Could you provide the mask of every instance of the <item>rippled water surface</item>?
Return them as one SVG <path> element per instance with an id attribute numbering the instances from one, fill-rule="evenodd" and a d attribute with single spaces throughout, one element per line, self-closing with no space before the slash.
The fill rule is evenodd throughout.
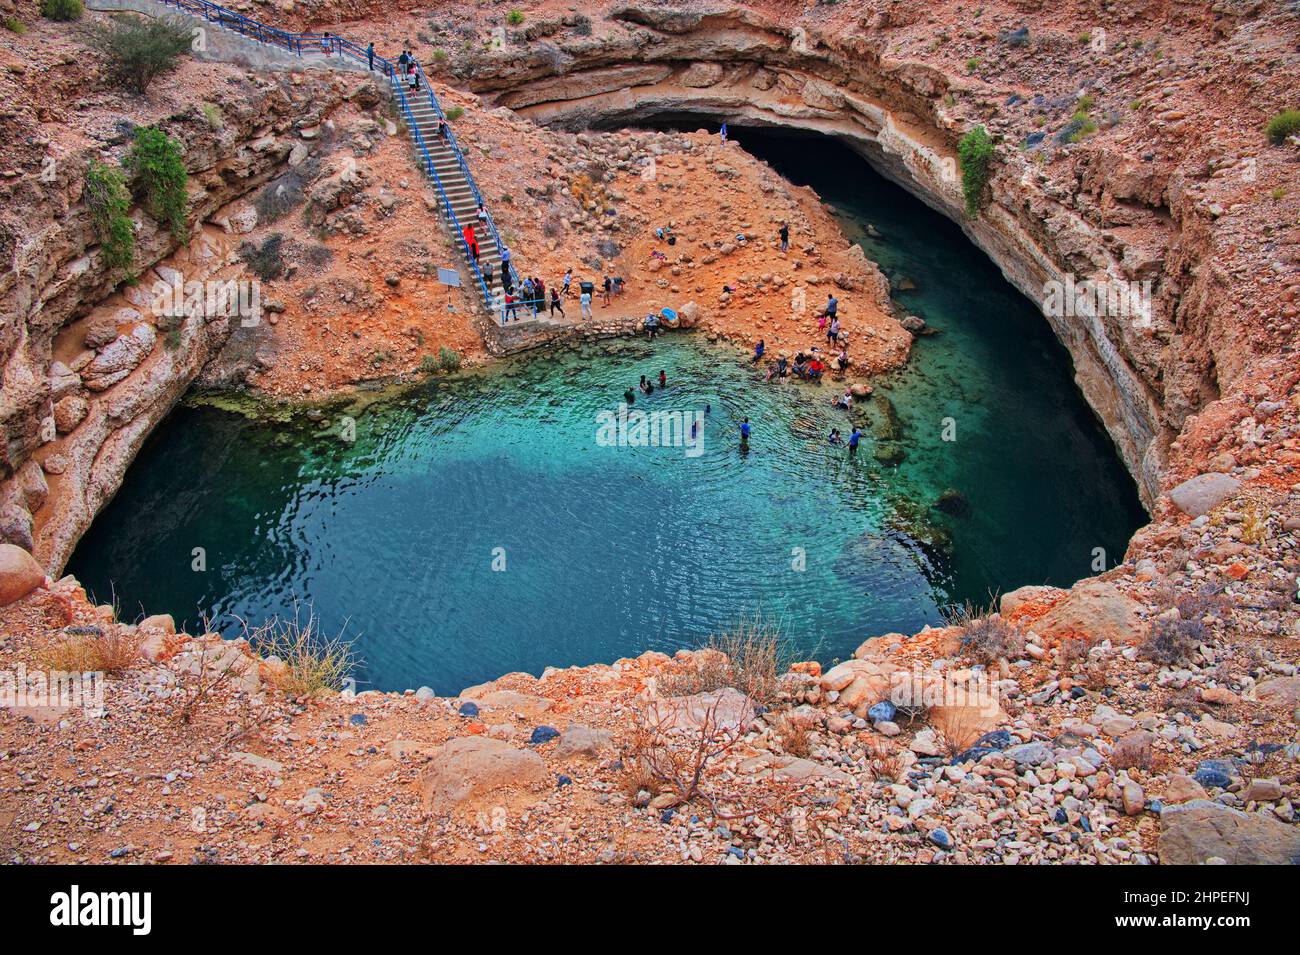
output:
<path id="1" fill-rule="evenodd" d="M 620 342 L 509 363 L 498 371 L 437 381 L 384 398 L 356 414 L 356 441 L 340 440 L 338 414 L 325 424 L 264 424 L 211 408 L 181 407 L 150 438 L 118 494 L 81 543 L 69 568 L 102 600 L 115 595 L 125 616 L 164 610 L 192 623 L 205 613 L 226 630 L 310 603 L 328 631 L 355 637 L 362 684 L 388 690 L 427 684 L 444 694 L 509 671 L 609 660 L 651 648 L 671 651 L 756 612 L 779 624 L 802 651 L 826 660 L 845 655 L 866 636 L 938 622 L 943 605 L 1031 582 L 1068 583 L 1089 573 L 1099 547 L 1112 564 L 1142 516 L 1131 483 L 1071 382 L 1068 359 L 1034 311 L 954 227 L 878 177 L 848 152 L 813 168 L 799 144 L 755 139 L 746 144 L 835 203 L 847 230 L 890 273 L 916 282 L 903 303 L 942 331 L 918 343 L 912 364 L 877 390 L 882 399 L 862 413 L 865 442 L 856 462 L 824 442 L 827 430 L 850 422 L 828 404 L 834 389 L 766 386 L 735 354 L 680 335 L 655 342 Z M 596 440 L 598 412 L 615 409 L 625 388 L 663 368 L 670 387 L 636 403 L 638 410 L 708 412 L 699 456 L 671 447 L 604 447 Z M 886 442 L 903 449 L 900 465 L 881 464 L 873 454 Z M 748 454 L 738 449 L 737 425 L 747 415 L 755 425 Z M 964 503 L 948 514 L 934 506 L 945 491 L 959 491 Z M 955 420 L 957 441 L 942 441 L 942 418 Z M 204 548 L 207 571 L 192 570 L 197 547 Z"/>

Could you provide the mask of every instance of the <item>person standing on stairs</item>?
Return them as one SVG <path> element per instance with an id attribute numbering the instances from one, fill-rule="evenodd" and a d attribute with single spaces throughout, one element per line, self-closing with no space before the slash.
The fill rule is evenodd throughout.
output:
<path id="1" fill-rule="evenodd" d="M 481 267 L 481 273 L 485 284 L 491 293 L 493 282 L 494 275 L 491 263 L 484 263 Z"/>
<path id="2" fill-rule="evenodd" d="M 464 228 L 462 233 L 464 241 L 474 261 L 477 263 L 479 259 L 479 248 L 477 238 L 472 224 L 467 224 Z"/>
<path id="3" fill-rule="evenodd" d="M 369 42 L 367 49 L 368 71 L 374 71 L 374 46 L 373 42 Z"/>
<path id="4" fill-rule="evenodd" d="M 481 228 L 486 228 L 488 219 L 488 215 L 483 203 L 479 201 L 476 216 Z"/>

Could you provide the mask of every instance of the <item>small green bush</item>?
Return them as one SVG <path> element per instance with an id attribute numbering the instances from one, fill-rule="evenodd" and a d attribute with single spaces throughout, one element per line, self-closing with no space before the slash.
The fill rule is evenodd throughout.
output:
<path id="1" fill-rule="evenodd" d="M 506 16 L 506 22 L 511 26 L 518 26 L 524 22 L 524 15 L 519 9 L 511 9 Z"/>
<path id="2" fill-rule="evenodd" d="M 2 25 L 7 30 L 18 35 L 22 35 L 26 33 L 27 29 L 24 23 L 13 16 L 9 16 L 4 18 Z"/>
<path id="3" fill-rule="evenodd" d="M 982 204 L 983 193 L 990 177 L 990 167 L 994 152 L 991 139 L 983 126 L 979 125 L 970 130 L 958 143 L 958 156 L 962 177 L 963 194 L 968 215 L 975 218 Z"/>
<path id="4" fill-rule="evenodd" d="M 450 121 L 456 121 L 463 117 L 465 111 L 463 107 L 459 106 L 452 106 L 445 111 L 446 118 Z"/>
<path id="5" fill-rule="evenodd" d="M 457 371 L 461 366 L 462 360 L 460 355 L 456 351 L 445 346 L 441 346 L 437 357 L 438 365 L 442 371 Z"/>
<path id="6" fill-rule="evenodd" d="M 110 269 L 121 269 L 130 272 L 133 266 L 134 252 L 134 228 L 129 213 L 131 199 L 124 175 L 120 169 L 92 160 L 86 172 L 85 196 L 104 254 L 104 263 Z"/>
<path id="7" fill-rule="evenodd" d="M 159 222 L 167 225 L 174 239 L 179 242 L 186 238 L 187 228 L 188 199 L 186 189 L 188 176 L 183 162 L 180 144 L 158 127 L 136 127 L 132 147 L 125 160 L 125 164 L 135 181 L 146 211 Z"/>
<path id="8" fill-rule="evenodd" d="M 1266 128 L 1266 133 L 1269 140 L 1273 145 L 1282 145 L 1288 137 L 1300 131 L 1300 110 L 1284 110 L 1273 117 L 1269 122 Z"/>
<path id="9" fill-rule="evenodd" d="M 305 185 L 301 176 L 295 170 L 290 170 L 279 177 L 267 183 L 252 201 L 258 214 L 259 222 L 269 224 L 276 222 L 303 201 L 305 190 Z"/>
<path id="10" fill-rule="evenodd" d="M 109 79 L 124 84 L 138 94 L 143 94 L 155 77 L 175 68 L 181 55 L 191 48 L 192 37 L 190 27 L 178 19 L 138 20 L 134 18 L 125 18 L 87 28 L 89 44 L 105 56 Z"/>
<path id="11" fill-rule="evenodd" d="M 251 242 L 242 243 L 239 256 L 262 281 L 269 281 L 282 275 L 284 271 L 284 263 L 282 251 L 284 236 L 278 232 L 268 237 L 260 247 Z"/>
<path id="12" fill-rule="evenodd" d="M 211 128 L 218 131 L 222 129 L 224 125 L 224 119 L 220 108 L 214 104 L 210 103 L 203 103 L 201 107 L 202 112 L 206 120 Z"/>
<path id="13" fill-rule="evenodd" d="M 83 16 L 84 10 L 82 0 L 41 0 L 40 8 L 42 16 L 51 20 L 66 22 L 78 20 Z"/>

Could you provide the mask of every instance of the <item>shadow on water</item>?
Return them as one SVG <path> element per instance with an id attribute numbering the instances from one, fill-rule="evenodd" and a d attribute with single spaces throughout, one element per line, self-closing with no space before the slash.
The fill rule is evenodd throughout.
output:
<path id="1" fill-rule="evenodd" d="M 603 661 L 652 649 L 672 651 L 758 611 L 781 626 L 800 650 L 824 660 L 845 656 L 866 636 L 939 622 L 942 606 L 1028 583 L 1067 584 L 1091 572 L 1098 547 L 1111 564 L 1143 517 L 1132 483 L 1070 380 L 1069 360 L 1034 310 L 953 225 L 871 172 L 860 158 L 832 142 L 797 143 L 742 131 L 743 143 L 790 178 L 813 185 L 834 207 L 847 233 L 892 276 L 916 283 L 899 301 L 941 331 L 917 343 L 910 366 L 880 384 L 857 461 L 824 440 L 848 418 L 830 407 L 831 388 L 769 387 L 742 359 L 685 336 L 587 346 L 396 392 L 358 414 L 355 442 L 338 438 L 338 423 L 274 425 L 205 407 L 181 407 L 150 437 L 117 496 L 85 536 L 68 568 L 101 598 L 117 593 L 125 616 L 166 610 L 193 625 L 209 614 L 226 633 L 238 632 L 233 615 L 256 621 L 310 602 L 327 630 L 355 637 L 362 684 L 390 690 L 426 684 L 445 694 L 510 671 Z M 596 440 L 598 413 L 616 409 L 625 388 L 663 368 L 671 384 L 634 407 L 701 415 L 705 444 L 697 456 L 675 447 L 604 446 Z M 739 455 L 738 426 L 745 416 L 755 424 L 748 454 Z M 900 464 L 881 464 L 875 454 L 887 443 L 903 450 Z M 944 418 L 954 421 L 957 441 L 942 440 Z"/>

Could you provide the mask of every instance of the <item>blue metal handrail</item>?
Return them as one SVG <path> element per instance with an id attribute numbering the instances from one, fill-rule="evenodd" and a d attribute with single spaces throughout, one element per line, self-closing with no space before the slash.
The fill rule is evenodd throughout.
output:
<path id="1" fill-rule="evenodd" d="M 455 239 L 462 247 L 469 265 L 478 281 L 487 307 L 492 311 L 494 304 L 491 293 L 467 242 L 450 201 L 446 194 L 431 157 L 397 76 L 390 74 L 390 82 L 397 97 L 402 111 L 424 161 L 426 171 L 434 183 L 441 198 L 443 208 L 455 235 Z"/>
<path id="2" fill-rule="evenodd" d="M 489 311 L 500 311 L 503 322 L 506 314 L 505 294 L 496 302 L 472 254 L 436 170 L 400 82 L 396 63 L 340 36 L 322 33 L 293 33 L 275 28 L 208 0 L 157 0 L 163 3 L 261 42 L 280 47 L 298 55 L 315 52 L 349 58 L 365 64 L 368 69 L 378 68 L 388 78 L 423 158 L 428 175 L 432 178 L 450 223 L 482 290 Z M 448 143 L 476 202 L 483 207 L 488 232 L 503 257 L 505 246 L 451 127 L 447 124 Z M 422 68 L 414 62 L 415 69 L 423 84 L 427 99 L 440 123 L 446 123 L 446 117 Z M 503 272 L 508 269 L 513 288 L 518 289 L 522 284 L 512 262 L 502 257 Z M 515 305 L 527 305 L 517 300 Z"/>
<path id="3" fill-rule="evenodd" d="M 496 244 L 499 253 L 503 252 L 505 247 L 493 218 L 488 210 L 453 130 L 443 111 L 421 66 L 417 61 L 414 67 L 423 85 L 428 102 L 439 122 L 446 125 L 448 143 L 460 167 L 476 203 L 483 206 L 489 233 Z M 509 268 L 514 285 L 519 285 L 519 276 L 512 263 L 503 261 L 504 267 Z"/>

